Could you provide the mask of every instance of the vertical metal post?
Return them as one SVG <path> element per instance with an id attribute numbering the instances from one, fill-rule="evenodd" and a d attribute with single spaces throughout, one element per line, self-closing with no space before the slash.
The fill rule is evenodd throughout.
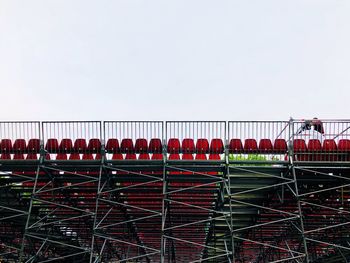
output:
<path id="1" fill-rule="evenodd" d="M 25 245 L 26 237 L 28 230 L 33 204 L 33 198 L 35 197 L 36 187 L 37 189 L 38 178 L 40 170 L 40 166 L 43 162 L 43 160 L 45 157 L 44 146 L 42 141 L 41 140 L 40 152 L 40 156 L 39 163 L 37 167 L 33 189 L 30 199 L 30 203 L 29 207 L 28 214 L 26 222 L 23 236 L 20 253 L 19 262 L 24 262 L 25 254 Z"/>
<path id="2" fill-rule="evenodd" d="M 294 153 L 293 143 L 294 139 L 294 122 L 292 118 L 290 118 L 289 125 L 289 136 L 290 140 L 289 141 L 288 147 L 289 165 L 293 175 L 293 178 L 295 186 L 295 195 L 297 202 L 299 218 L 300 219 L 301 235 L 303 243 L 305 255 L 305 263 L 309 263 L 310 261 L 308 253 L 307 243 L 305 237 L 304 225 L 303 216 L 301 208 L 301 203 L 299 194 L 298 185 L 293 157 Z"/>
<path id="3" fill-rule="evenodd" d="M 166 161 L 167 157 L 166 148 L 166 143 L 164 139 L 163 140 L 163 181 L 162 200 L 162 207 L 161 234 L 161 238 L 160 257 L 161 263 L 165 263 L 166 239 L 165 236 L 166 221 L 167 213 L 167 206 L 166 202 L 167 196 L 167 180 Z"/>
<path id="4" fill-rule="evenodd" d="M 95 209 L 93 226 L 92 227 L 92 233 L 91 246 L 90 263 L 94 262 L 98 262 L 101 261 L 101 255 L 98 255 L 96 259 L 93 262 L 94 254 L 95 232 L 96 231 L 97 223 L 97 218 L 99 203 L 101 185 L 103 169 L 103 165 L 105 160 L 105 148 L 104 143 L 102 140 L 101 147 L 101 161 L 99 171 L 99 178 L 97 186 L 97 191 Z"/>
<path id="5" fill-rule="evenodd" d="M 230 218 L 230 228 L 231 246 L 232 254 L 229 258 L 232 263 L 235 263 L 235 246 L 234 242 L 235 242 L 234 238 L 233 227 L 233 216 L 232 218 L 233 213 L 232 209 L 231 190 L 230 170 L 229 165 L 229 152 L 228 141 L 226 141 L 225 150 L 225 173 L 223 177 L 225 178 L 223 178 L 228 184 L 228 189 L 226 194 L 229 196 L 229 200 Z M 226 187 L 225 186 L 221 188 L 223 192 L 222 191 L 221 195 L 224 199 L 225 197 L 225 191 Z"/>

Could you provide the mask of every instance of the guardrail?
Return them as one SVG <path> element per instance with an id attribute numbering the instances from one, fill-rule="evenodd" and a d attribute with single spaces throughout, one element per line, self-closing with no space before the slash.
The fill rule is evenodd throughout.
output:
<path id="1" fill-rule="evenodd" d="M 290 156 L 295 161 L 333 162 L 338 161 L 342 162 L 350 161 L 350 120 L 323 120 L 314 119 L 310 120 L 268 121 L 138 121 L 83 121 L 23 122 L 0 122 L 0 145 L 1 159 L 35 159 L 42 148 L 46 155 L 46 159 L 73 160 L 83 160 L 100 159 L 102 155 L 106 155 L 107 159 L 121 160 L 128 159 L 162 159 L 165 154 L 170 160 L 208 160 L 223 160 L 224 153 L 229 154 L 229 160 L 240 160 L 287 161 Z"/>

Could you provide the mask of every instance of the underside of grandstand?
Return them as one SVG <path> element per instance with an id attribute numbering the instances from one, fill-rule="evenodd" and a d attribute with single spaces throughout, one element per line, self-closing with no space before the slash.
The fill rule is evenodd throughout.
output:
<path id="1" fill-rule="evenodd" d="M 163 263 L 200 262 L 258 263 L 263 262 L 349 262 L 350 256 L 350 120 L 291 120 L 285 121 L 145 121 L 25 122 L 0 122 L 0 262 L 159 262 Z"/>

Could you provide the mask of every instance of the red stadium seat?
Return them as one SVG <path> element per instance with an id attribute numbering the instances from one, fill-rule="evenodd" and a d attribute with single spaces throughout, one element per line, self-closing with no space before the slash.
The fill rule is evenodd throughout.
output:
<path id="1" fill-rule="evenodd" d="M 193 160 L 194 158 L 193 159 L 193 154 L 187 153 L 186 153 L 182 155 L 182 160 Z"/>
<path id="2" fill-rule="evenodd" d="M 75 140 L 74 145 L 74 152 L 81 153 L 86 152 L 87 148 L 87 144 L 85 139 L 81 138 L 79 138 Z"/>
<path id="3" fill-rule="evenodd" d="M 120 153 L 114 153 L 112 156 L 112 160 L 123 160 L 123 155 Z"/>
<path id="4" fill-rule="evenodd" d="M 7 153 L 12 152 L 13 149 L 12 145 L 12 141 L 9 139 L 3 139 L 1 140 L 0 149 L 2 153 Z"/>
<path id="5" fill-rule="evenodd" d="M 57 153 L 56 160 L 67 160 L 67 154 L 65 153 L 59 153 L 58 155 Z"/>
<path id="6" fill-rule="evenodd" d="M 65 153 L 69 153 L 73 151 L 73 144 L 71 139 L 65 138 L 66 139 L 62 139 L 60 144 L 59 149 L 60 151 Z"/>
<path id="7" fill-rule="evenodd" d="M 209 148 L 210 153 L 215 153 L 220 154 L 224 152 L 224 145 L 222 140 L 217 138 L 213 138 L 215 139 L 212 139 L 210 145 L 210 150 Z"/>
<path id="8" fill-rule="evenodd" d="M 98 152 L 95 156 L 95 160 L 101 160 L 102 159 L 102 155 L 99 153 Z"/>
<path id="9" fill-rule="evenodd" d="M 106 151 L 109 153 L 118 153 L 120 150 L 119 143 L 118 139 L 108 139 L 106 146 Z"/>
<path id="10" fill-rule="evenodd" d="M 295 139 L 293 143 L 294 152 L 305 152 L 307 151 L 307 147 L 304 139 Z"/>
<path id="11" fill-rule="evenodd" d="M 308 143 L 308 150 L 311 152 L 320 152 L 322 149 L 321 142 L 317 139 L 310 139 Z"/>
<path id="12" fill-rule="evenodd" d="M 24 160 L 25 158 L 24 159 L 24 154 L 20 153 L 15 153 L 13 159 L 14 160 Z"/>
<path id="13" fill-rule="evenodd" d="M 261 139 L 259 143 L 259 151 L 262 153 L 271 153 L 273 151 L 273 147 L 272 143 L 270 139 Z"/>
<path id="14" fill-rule="evenodd" d="M 274 152 L 280 153 L 284 153 L 287 152 L 287 144 L 285 140 L 283 139 L 275 139 L 274 144 L 274 148 L 273 146 Z"/>
<path id="15" fill-rule="evenodd" d="M 147 153 L 142 153 L 140 154 L 138 159 L 141 160 L 150 160 L 149 154 Z"/>
<path id="16" fill-rule="evenodd" d="M 48 139 L 46 143 L 45 150 L 49 152 L 50 153 L 57 153 L 59 149 L 59 145 L 58 140 L 54 138 L 49 138 L 51 139 Z"/>
<path id="17" fill-rule="evenodd" d="M 136 160 L 137 158 L 136 159 L 136 154 L 134 153 L 127 153 L 125 157 L 125 160 Z"/>
<path id="18" fill-rule="evenodd" d="M 39 153 L 40 151 L 40 140 L 38 139 L 30 139 L 28 142 L 27 148 L 27 152 L 32 153 Z"/>
<path id="19" fill-rule="evenodd" d="M 221 160 L 220 155 L 218 154 L 210 154 L 209 156 L 209 160 Z"/>
<path id="20" fill-rule="evenodd" d="M 46 153 L 45 156 L 46 161 L 47 160 L 51 160 L 51 158 L 50 154 Z"/>
<path id="21" fill-rule="evenodd" d="M 242 143 L 240 139 L 231 139 L 229 145 L 229 152 L 232 153 L 242 153 L 243 151 L 243 147 Z"/>
<path id="22" fill-rule="evenodd" d="M 196 146 L 196 152 L 199 153 L 203 154 L 208 153 L 209 153 L 209 144 L 208 140 L 204 138 L 199 138 L 201 139 L 197 139 Z"/>
<path id="23" fill-rule="evenodd" d="M 322 150 L 326 152 L 336 152 L 337 150 L 337 145 L 334 139 L 325 139 L 323 142 Z"/>
<path id="24" fill-rule="evenodd" d="M 316 154 L 314 153 L 319 153 L 322 151 L 322 147 L 321 142 L 317 139 L 310 139 L 307 146 L 309 152 L 312 153 L 304 157 L 308 160 L 311 161 L 319 161 L 323 160 L 325 156 L 323 156 L 320 154 Z"/>
<path id="25" fill-rule="evenodd" d="M 128 138 L 124 138 L 126 139 L 122 139 L 120 147 L 121 153 L 134 153 L 135 150 L 134 147 L 132 139 Z"/>
<path id="26" fill-rule="evenodd" d="M 82 159 L 83 160 L 94 160 L 94 158 L 92 154 L 90 153 L 84 153 Z"/>
<path id="27" fill-rule="evenodd" d="M 175 138 L 170 138 L 168 142 L 168 144 L 167 149 L 168 153 L 174 153 L 172 154 L 179 153 L 181 150 L 180 143 L 179 139 Z"/>
<path id="28" fill-rule="evenodd" d="M 168 159 L 171 160 L 180 160 L 180 155 L 176 153 L 172 153 L 170 154 Z"/>
<path id="29" fill-rule="evenodd" d="M 21 152 L 21 153 L 25 152 L 27 147 L 26 146 L 26 141 L 23 139 L 16 139 L 14 142 L 13 147 L 13 151 L 16 152 Z"/>
<path id="30" fill-rule="evenodd" d="M 138 153 L 147 153 L 148 151 L 148 143 L 146 139 L 142 138 L 138 138 L 135 143 L 135 152 Z"/>
<path id="31" fill-rule="evenodd" d="M 195 152 L 195 149 L 194 140 L 190 138 L 185 138 L 184 140 L 183 138 L 182 145 L 182 152 L 185 153 L 191 154 Z"/>
<path id="32" fill-rule="evenodd" d="M 26 160 L 37 160 L 38 158 L 36 153 L 31 153 L 27 154 Z"/>
<path id="33" fill-rule="evenodd" d="M 2 153 L 1 155 L 1 159 L 4 160 L 11 160 L 11 154 L 7 153 Z"/>
<path id="34" fill-rule="evenodd" d="M 350 140 L 348 139 L 340 139 L 338 143 L 338 150 L 342 152 L 350 152 Z"/>
<path id="35" fill-rule="evenodd" d="M 195 160 L 207 160 L 207 158 L 206 154 L 201 153 L 198 153 L 197 155 L 196 153 Z"/>
<path id="36" fill-rule="evenodd" d="M 90 153 L 97 153 L 101 152 L 101 143 L 100 139 L 96 138 L 93 138 L 89 140 L 88 146 L 87 148 Z"/>
<path id="37" fill-rule="evenodd" d="M 80 160 L 80 154 L 78 153 L 72 153 L 71 155 L 70 153 L 69 160 Z"/>
<path id="38" fill-rule="evenodd" d="M 257 152 L 258 147 L 257 144 L 256 140 L 254 139 L 246 139 L 244 143 L 244 151 L 249 153 L 253 153 Z"/>
<path id="39" fill-rule="evenodd" d="M 156 138 L 152 138 L 150 141 L 149 146 L 149 151 L 152 153 L 162 153 L 162 143 L 160 139 Z"/>

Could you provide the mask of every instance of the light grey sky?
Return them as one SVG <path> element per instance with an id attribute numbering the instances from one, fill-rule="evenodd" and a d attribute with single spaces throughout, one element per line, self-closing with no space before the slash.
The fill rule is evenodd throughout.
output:
<path id="1" fill-rule="evenodd" d="M 199 0 L 143 0 L 105 1 L 79 0 L 0 0 L 0 58 L 1 120 L 249 120 L 301 118 L 350 118 L 350 0 L 226 0 L 217 1 Z"/>

